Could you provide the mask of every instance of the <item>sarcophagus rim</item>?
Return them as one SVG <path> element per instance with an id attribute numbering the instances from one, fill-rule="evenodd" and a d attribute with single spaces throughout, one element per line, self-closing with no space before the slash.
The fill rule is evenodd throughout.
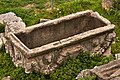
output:
<path id="1" fill-rule="evenodd" d="M 73 14 L 63 17 L 49 21 L 35 25 L 28 27 L 24 30 L 17 32 L 14 34 L 22 33 L 26 33 L 26 32 L 28 33 L 33 30 L 39 28 L 37 27 L 41 28 L 49 26 L 47 25 L 58 24 L 65 21 L 75 18 L 79 17 L 83 15 L 89 15 L 97 18 L 102 21 L 106 24 L 108 25 L 106 26 L 102 26 L 99 28 L 87 31 L 88 32 L 81 33 L 74 36 L 68 37 L 68 38 L 57 41 L 56 41 L 52 43 L 47 44 L 40 47 L 35 47 L 37 48 L 30 49 L 26 46 L 12 33 L 11 36 L 12 41 L 16 40 L 17 42 L 17 44 L 14 43 L 14 45 L 18 46 L 18 42 L 19 44 L 19 48 L 20 46 L 22 50 L 23 47 L 24 50 L 22 51 L 26 51 L 28 53 L 26 54 L 28 58 L 33 57 L 39 55 L 40 55 L 45 52 L 52 49 L 56 49 L 62 46 L 64 46 L 68 44 L 79 40 L 90 36 L 97 35 L 97 34 L 111 30 L 113 30 L 115 27 L 115 25 L 111 24 L 108 20 L 99 15 L 97 12 L 93 12 L 92 10 L 88 10 L 86 11 L 80 12 Z"/>

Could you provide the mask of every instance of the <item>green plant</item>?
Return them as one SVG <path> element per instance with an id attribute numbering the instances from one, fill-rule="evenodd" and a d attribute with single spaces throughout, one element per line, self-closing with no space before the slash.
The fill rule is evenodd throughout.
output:
<path id="1" fill-rule="evenodd" d="M 0 23 L 0 33 L 4 32 L 5 30 L 5 25 L 4 25 Z"/>

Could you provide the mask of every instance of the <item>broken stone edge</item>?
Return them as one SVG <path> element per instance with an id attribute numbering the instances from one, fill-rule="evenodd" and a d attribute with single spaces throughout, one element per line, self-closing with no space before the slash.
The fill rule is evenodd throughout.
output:
<path id="1" fill-rule="evenodd" d="M 82 78 L 87 77 L 94 75 L 96 75 L 97 79 L 98 80 L 119 80 L 120 79 L 119 75 L 120 77 L 120 60 L 115 60 L 113 61 L 112 61 L 106 64 L 100 66 L 96 66 L 92 69 L 87 69 L 80 72 L 76 78 L 78 80 Z"/>

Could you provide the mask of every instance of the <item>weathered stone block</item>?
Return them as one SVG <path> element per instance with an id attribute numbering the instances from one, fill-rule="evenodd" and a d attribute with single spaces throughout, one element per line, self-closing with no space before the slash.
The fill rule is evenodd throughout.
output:
<path id="1" fill-rule="evenodd" d="M 84 78 L 82 77 L 87 77 L 92 75 L 96 75 L 97 76 L 97 80 L 120 80 L 120 60 L 116 60 L 112 61 L 107 64 L 95 67 L 95 68 L 82 71 L 80 73 L 76 78 L 77 79 Z M 85 74 L 90 73 L 89 75 L 86 75 L 82 73 L 87 73 Z"/>

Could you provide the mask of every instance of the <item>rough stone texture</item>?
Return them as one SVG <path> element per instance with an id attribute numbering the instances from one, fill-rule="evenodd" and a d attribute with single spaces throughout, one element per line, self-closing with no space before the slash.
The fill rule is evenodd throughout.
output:
<path id="1" fill-rule="evenodd" d="M 1 80 L 10 80 L 10 76 L 6 76 L 8 77 L 5 77 Z"/>
<path id="2" fill-rule="evenodd" d="M 102 0 L 102 8 L 108 11 L 112 8 L 115 0 Z"/>
<path id="3" fill-rule="evenodd" d="M 76 78 L 77 79 L 78 79 L 91 76 L 92 74 L 90 70 L 91 69 L 87 69 L 82 71 L 81 71 Z"/>
<path id="4" fill-rule="evenodd" d="M 40 19 L 40 23 L 50 21 L 50 19 Z"/>
<path id="5" fill-rule="evenodd" d="M 3 41 L 4 33 L 0 33 L 0 47 L 1 49 L 4 43 Z"/>
<path id="6" fill-rule="evenodd" d="M 14 13 L 10 12 L 9 13 L 3 14 L 0 15 L 0 23 L 5 24 L 6 25 L 5 29 L 5 33 L 8 34 L 10 32 L 17 32 L 17 31 L 25 28 L 27 26 L 25 24 L 20 17 L 17 17 Z"/>
<path id="7" fill-rule="evenodd" d="M 116 59 L 120 59 L 120 53 L 116 54 L 115 55 Z"/>
<path id="8" fill-rule="evenodd" d="M 95 68 L 82 71 L 81 72 L 76 78 L 77 79 L 79 79 L 83 77 L 87 77 L 94 74 L 97 76 L 97 80 L 120 80 L 120 60 L 113 60 L 115 61 L 111 61 L 110 63 L 100 66 L 96 67 Z M 82 73 L 90 73 L 90 75 L 86 75 Z"/>
<path id="9" fill-rule="evenodd" d="M 3 42 L 5 44 L 6 52 L 7 53 L 9 52 L 9 48 L 10 47 L 9 43 L 10 44 L 8 40 L 7 42 L 6 38 L 9 38 L 9 35 L 7 35 L 11 32 L 14 33 L 20 30 L 21 30 L 25 29 L 26 25 L 25 24 L 22 20 L 21 18 L 16 16 L 15 13 L 9 12 L 10 13 L 2 14 L 0 16 L 0 23 L 7 25 L 5 27 L 5 32 L 3 36 L 0 36 L 2 41 L 4 41 L 0 43 L 2 44 Z"/>
<path id="10" fill-rule="evenodd" d="M 17 67 L 21 67 L 25 68 L 25 72 L 28 73 L 32 72 L 33 71 L 38 71 L 47 74 L 51 73 L 54 70 L 65 60 L 70 56 L 76 56 L 82 52 L 89 51 L 93 53 L 94 54 L 110 54 L 110 47 L 112 43 L 114 40 L 115 34 L 113 31 L 115 27 L 113 24 L 112 24 L 106 19 L 101 16 L 96 12 L 90 11 L 92 10 L 88 10 L 86 11 L 80 12 L 63 17 L 53 20 L 52 20 L 46 22 L 31 26 L 24 29 L 24 26 L 19 29 L 21 30 L 17 31 L 16 32 L 16 27 L 14 31 L 12 30 L 10 32 L 6 33 L 6 35 L 9 39 L 6 38 L 7 42 L 5 43 L 9 45 L 6 45 L 6 46 L 12 58 L 12 60 Z M 7 27 L 10 27 L 11 29 L 14 27 L 9 26 Z M 8 31 L 6 28 L 6 32 Z"/>

